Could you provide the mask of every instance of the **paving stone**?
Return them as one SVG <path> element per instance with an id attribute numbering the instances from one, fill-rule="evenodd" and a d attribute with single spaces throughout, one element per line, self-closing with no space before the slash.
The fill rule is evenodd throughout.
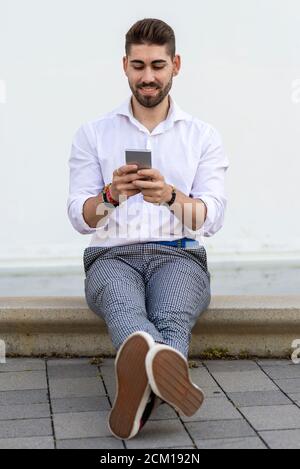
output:
<path id="1" fill-rule="evenodd" d="M 292 361 L 283 359 L 282 360 L 266 359 L 262 359 L 260 360 L 256 360 L 256 363 L 260 366 L 264 368 L 264 367 L 277 366 L 283 366 L 294 365 Z"/>
<path id="2" fill-rule="evenodd" d="M 5 406 L 0 405 L 0 420 L 30 419 L 41 418 L 46 417 L 50 417 L 50 409 L 49 404 L 30 404 L 32 405 L 25 404 L 20 405 L 3 405 Z"/>
<path id="3" fill-rule="evenodd" d="M 113 375 L 115 375 L 115 359 L 113 359 L 107 363 L 107 361 L 106 360 L 110 360 L 111 359 L 105 359 L 105 362 L 104 360 L 103 360 L 97 364 L 98 369 L 99 368 L 102 373 L 102 369 L 103 370 L 108 373 L 110 373 Z M 92 365 L 95 366 L 97 366 L 96 365 Z"/>
<path id="4" fill-rule="evenodd" d="M 297 406 L 293 405 L 283 405 L 285 406 L 251 407 L 245 407 L 241 408 L 241 411 L 247 419 L 253 426 L 256 430 L 260 431 L 265 430 L 288 429 L 293 429 L 295 428 L 300 429 L 300 410 Z"/>
<path id="5" fill-rule="evenodd" d="M 85 412 L 100 411 L 108 411 L 111 407 L 106 396 L 90 396 L 89 397 L 71 398 L 54 399 L 51 401 L 53 413 Z"/>
<path id="6" fill-rule="evenodd" d="M 278 390 L 279 391 L 254 391 L 238 393 L 228 393 L 228 397 L 232 400 L 237 407 L 263 406 L 284 405 L 291 405 L 291 401 L 282 393 Z"/>
<path id="7" fill-rule="evenodd" d="M 300 404 L 300 393 L 289 393 L 288 395 L 290 399 L 298 404 Z"/>
<path id="8" fill-rule="evenodd" d="M 270 431 L 260 432 L 261 436 L 271 449 L 300 449 L 300 429 L 295 430 L 290 430 Z"/>
<path id="9" fill-rule="evenodd" d="M 54 441 L 52 437 L 32 437 L 30 438 L 10 438 L 0 439 L 0 449 L 54 449 Z"/>
<path id="10" fill-rule="evenodd" d="M 179 420 L 161 420 L 159 421 L 148 421 L 139 434 L 134 437 L 133 439 L 125 441 L 126 447 L 129 449 L 148 448 L 146 449 L 157 448 L 176 448 L 179 446 L 191 446 L 193 443 L 183 426 Z"/>
<path id="11" fill-rule="evenodd" d="M 257 364 L 253 361 L 237 360 L 219 360 L 215 361 L 213 360 L 211 361 L 205 361 L 204 363 L 211 372 L 227 372 L 248 371 L 259 370 L 259 368 Z"/>
<path id="12" fill-rule="evenodd" d="M 113 401 L 115 396 L 116 390 L 116 384 L 115 377 L 112 371 L 110 370 L 105 370 L 101 369 L 101 372 L 103 380 L 104 381 L 107 392 L 111 400 L 112 401 Z"/>
<path id="13" fill-rule="evenodd" d="M 296 393 L 300 392 L 300 379 L 295 378 L 293 379 L 279 379 L 274 380 L 274 381 L 279 388 L 284 392 L 289 394 L 292 393 Z"/>
<path id="14" fill-rule="evenodd" d="M 50 367 L 48 373 L 49 379 L 59 379 L 69 378 L 92 377 L 99 377 L 101 376 L 100 372 L 98 368 L 93 366 L 84 364 L 85 365 L 74 365 L 54 366 Z"/>
<path id="15" fill-rule="evenodd" d="M 107 392 L 108 394 L 108 398 L 109 398 L 112 405 L 113 405 L 114 399 L 115 401 L 116 390 L 115 386 L 114 386 L 110 384 L 106 385 Z"/>
<path id="16" fill-rule="evenodd" d="M 115 378 L 115 373 L 114 369 L 113 369 L 109 367 L 105 368 L 106 367 L 101 367 L 100 370 L 100 372 L 103 378 L 104 379 L 111 380 L 109 381 L 115 382 L 116 376 Z"/>
<path id="17" fill-rule="evenodd" d="M 99 368 L 100 368 L 100 372 L 104 375 L 114 377 L 115 379 L 115 366 L 110 364 L 104 363 L 105 364 L 101 364 Z"/>
<path id="18" fill-rule="evenodd" d="M 215 386 L 209 387 L 201 387 L 202 392 L 203 391 L 205 398 L 220 398 L 225 397 L 225 393 L 222 391 L 223 390 L 216 385 Z"/>
<path id="19" fill-rule="evenodd" d="M 101 369 L 102 367 L 105 368 L 110 368 L 114 369 L 115 359 L 116 358 L 104 358 L 103 357 L 102 362 L 100 365 Z"/>
<path id="20" fill-rule="evenodd" d="M 43 371 L 29 371 L 27 372 L 9 372 L 0 374 L 0 391 L 17 390 L 39 389 L 43 389 L 47 388 L 47 384 L 46 373 Z"/>
<path id="21" fill-rule="evenodd" d="M 186 449 L 194 448 L 193 439 L 199 448 L 225 448 L 244 449 L 265 448 L 263 444 L 247 421 L 242 419 L 241 411 L 270 447 L 299 448 L 300 434 L 300 408 L 293 404 L 276 386 L 283 387 L 283 391 L 289 393 L 290 397 L 300 404 L 300 369 L 289 360 L 229 361 L 204 361 L 209 371 L 198 360 L 199 368 L 189 368 L 191 380 L 203 390 L 206 398 L 201 408 L 193 417 L 178 416 L 174 409 L 166 404 L 159 406 L 140 433 L 131 440 L 123 442 L 112 436 L 107 425 L 108 413 L 114 400 L 116 387 L 114 366 L 115 358 L 103 359 L 102 365 L 91 365 L 90 358 L 77 359 L 12 359 L 0 368 L 0 448 L 33 448 L 54 448 L 47 389 L 45 366 L 47 362 L 53 418 L 58 448 L 99 449 L 128 448 Z M 228 398 L 221 389 L 228 393 Z M 266 371 L 272 379 L 267 378 Z"/>
<path id="22" fill-rule="evenodd" d="M 172 407 L 166 403 L 163 403 L 163 404 L 159 406 L 155 409 L 151 415 L 149 420 L 160 420 L 175 419 L 173 418 L 178 419 L 178 416 L 176 412 L 173 407 Z"/>
<path id="23" fill-rule="evenodd" d="M 182 421 L 187 422 L 194 421 L 223 420 L 232 419 L 232 420 L 241 418 L 240 414 L 230 402 L 225 398 L 215 399 L 214 397 L 209 399 L 205 399 L 203 404 L 199 410 L 191 417 L 182 416 Z"/>
<path id="24" fill-rule="evenodd" d="M 18 405 L 25 404 L 41 404 L 48 403 L 48 392 L 46 388 L 41 390 L 30 390 L 8 391 L 0 392 L 0 400 L 1 406 L 14 404 Z"/>
<path id="25" fill-rule="evenodd" d="M 49 358 L 48 360 L 47 358 L 47 364 L 48 368 L 60 366 L 77 365 L 90 365 L 90 358 L 80 358 L 60 359 L 53 359 Z"/>
<path id="26" fill-rule="evenodd" d="M 60 398 L 82 397 L 95 396 L 102 396 L 106 395 L 101 378 L 85 377 L 83 378 L 70 378 L 62 379 L 50 380 L 50 393 L 51 399 Z"/>
<path id="27" fill-rule="evenodd" d="M 105 437 L 103 438 L 91 438 L 81 439 L 59 440 L 57 443 L 57 449 L 124 449 L 124 445 L 123 445 L 122 441 L 114 437 Z"/>
<path id="28" fill-rule="evenodd" d="M 185 425 L 194 440 L 216 439 L 237 438 L 256 436 L 256 434 L 249 424 L 245 421 L 241 419 L 237 420 L 227 420 L 211 421 L 191 422 L 185 423 Z"/>
<path id="29" fill-rule="evenodd" d="M 35 419 L 13 420 L 6 420 L 0 421 L 0 439 L 5 438 L 31 437 L 35 436 L 36 437 L 48 436 L 52 435 L 52 431 L 51 420 L 46 418 L 41 419 Z"/>
<path id="30" fill-rule="evenodd" d="M 203 440 L 205 441 L 197 440 L 195 442 L 197 445 L 198 449 L 265 449 L 267 448 L 261 440 L 257 437 L 248 437 L 246 438 L 235 438 L 219 439 Z"/>
<path id="31" fill-rule="evenodd" d="M 273 382 L 261 371 L 243 371 L 239 372 L 219 372 L 213 373 L 213 375 L 219 384 L 224 390 L 226 392 L 232 392 L 255 391 L 260 391 L 277 390 L 277 388 Z"/>
<path id="32" fill-rule="evenodd" d="M 174 446 L 170 447 L 159 447 L 155 449 L 169 449 L 167 450 L 174 449 L 185 449 L 183 450 L 193 449 L 193 450 L 197 449 L 196 446 L 179 446 L 173 447 Z"/>
<path id="33" fill-rule="evenodd" d="M 20 358 L 22 359 L 16 358 L 7 358 L 6 363 L 2 364 L 0 362 L 0 373 L 4 372 L 23 371 L 30 371 L 45 370 L 45 360 L 39 359 L 32 359 Z"/>
<path id="34" fill-rule="evenodd" d="M 108 429 L 107 422 L 108 412 L 81 412 L 77 413 L 54 414 L 53 417 L 56 439 L 58 440 L 64 439 L 72 439 L 98 437 L 110 437 L 112 436 Z"/>
<path id="35" fill-rule="evenodd" d="M 216 382 L 210 374 L 205 368 L 193 368 L 189 370 L 191 379 L 196 385 L 202 389 L 204 388 L 202 387 L 212 387 L 217 386 Z"/>
<path id="36" fill-rule="evenodd" d="M 265 367 L 264 370 L 270 378 L 275 379 L 289 379 L 300 378 L 300 367 L 295 365 L 293 366 L 286 366 L 282 367 L 278 366 L 269 367 Z"/>

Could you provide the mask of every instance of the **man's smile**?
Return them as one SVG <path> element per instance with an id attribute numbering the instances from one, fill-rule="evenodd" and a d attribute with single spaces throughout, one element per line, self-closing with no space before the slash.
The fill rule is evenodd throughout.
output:
<path id="1" fill-rule="evenodd" d="M 159 90 L 156 88 L 140 88 L 140 92 L 144 95 L 150 95 L 157 94 L 155 93 Z"/>

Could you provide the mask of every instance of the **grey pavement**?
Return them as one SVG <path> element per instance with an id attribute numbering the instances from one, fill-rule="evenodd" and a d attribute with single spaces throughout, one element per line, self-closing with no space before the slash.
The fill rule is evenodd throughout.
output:
<path id="1" fill-rule="evenodd" d="M 6 363 L 0 364 L 0 449 L 67 449 L 71 448 L 112 449 L 158 449 L 162 448 L 177 449 L 282 449 L 300 448 L 300 367 L 287 360 L 229 360 L 207 361 L 194 360 L 189 372 L 193 382 L 202 388 L 206 398 L 200 410 L 192 417 L 181 416 L 167 404 L 160 405 L 140 433 L 134 438 L 128 441 L 119 440 L 111 435 L 107 426 L 107 419 L 115 394 L 114 358 L 107 358 L 94 360 L 87 358 L 65 359 L 49 359 L 8 358 Z"/>

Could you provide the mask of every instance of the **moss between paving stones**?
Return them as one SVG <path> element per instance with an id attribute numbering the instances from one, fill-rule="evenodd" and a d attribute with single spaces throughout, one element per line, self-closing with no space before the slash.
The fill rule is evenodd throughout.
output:
<path id="1" fill-rule="evenodd" d="M 233 355 L 226 349 L 221 349 L 210 348 L 205 350 L 196 357 L 196 359 L 201 360 L 243 360 L 268 359 L 273 359 L 272 355 L 270 351 L 266 353 L 263 357 L 252 354 L 246 350 L 242 350 L 237 354 Z M 35 354 L 33 357 L 32 355 L 8 353 L 6 354 L 6 358 L 45 358 L 43 359 L 52 358 L 66 359 L 83 358 L 89 358 L 91 364 L 101 365 L 105 359 L 115 358 L 114 354 L 94 356 L 93 357 L 84 355 L 80 356 L 72 354 L 56 353 L 55 352 L 50 354 Z M 276 356 L 276 359 L 291 359 L 291 354 L 295 350 L 291 349 L 280 355 L 281 356 Z M 191 363 L 191 367 L 198 367 L 197 363 L 193 360 L 189 360 L 189 363 Z"/>

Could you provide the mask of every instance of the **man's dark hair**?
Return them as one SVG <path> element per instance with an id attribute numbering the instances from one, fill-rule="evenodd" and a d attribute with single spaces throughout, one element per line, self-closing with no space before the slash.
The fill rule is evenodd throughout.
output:
<path id="1" fill-rule="evenodd" d="M 143 44 L 152 45 L 167 45 L 167 53 L 173 61 L 176 53 L 176 44 L 175 35 L 173 29 L 169 25 L 162 21 L 158 19 L 146 18 L 135 23 L 130 29 L 126 35 L 126 40 L 125 49 L 127 57 L 130 53 L 132 44 L 139 45 Z"/>

